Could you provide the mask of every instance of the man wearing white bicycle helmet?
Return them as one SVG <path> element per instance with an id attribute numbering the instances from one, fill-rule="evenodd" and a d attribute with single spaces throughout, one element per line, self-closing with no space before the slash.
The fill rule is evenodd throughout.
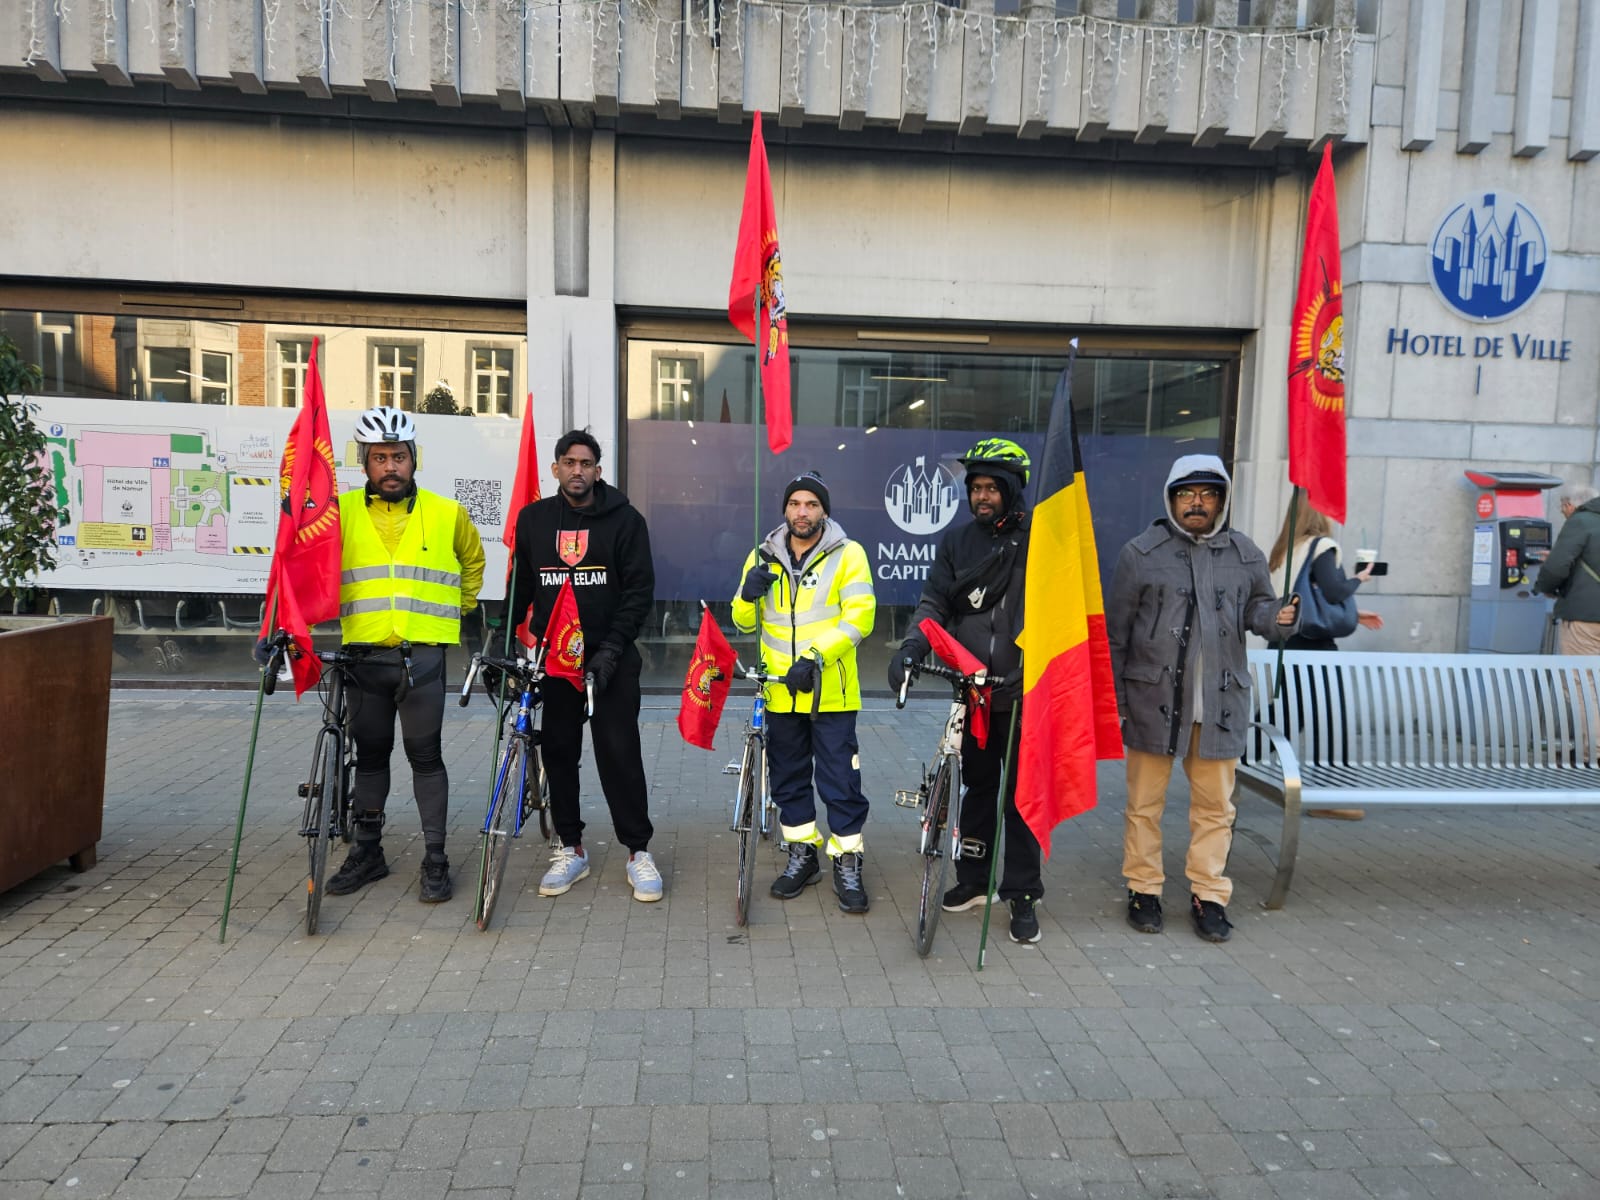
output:
<path id="1" fill-rule="evenodd" d="M 961 810 L 963 839 L 979 852 L 964 852 L 957 864 L 957 883 L 941 898 L 944 912 L 961 912 L 986 903 L 992 855 L 997 852 L 996 812 L 1006 739 L 1013 707 L 1021 702 L 1021 652 L 1015 641 L 1021 630 L 1029 531 L 1023 492 L 1030 478 L 1030 458 L 1012 439 L 993 437 L 978 441 L 962 457 L 971 523 L 951 527 L 941 539 L 909 632 L 889 662 L 889 684 L 896 693 L 930 651 L 930 643 L 917 626 L 930 617 L 984 664 L 991 677 L 1005 677 L 991 694 L 991 733 L 980 747 L 969 722 L 962 738 L 961 764 L 965 795 Z M 1034 906 L 1042 896 L 1040 845 L 1015 807 L 1016 770 L 1006 775 L 1002 872 L 997 896 L 1010 905 L 1009 937 L 1016 943 L 1036 943 L 1042 938 Z"/>
<path id="2" fill-rule="evenodd" d="M 366 486 L 340 495 L 341 547 L 340 615 L 344 648 L 366 655 L 352 673 L 358 692 L 351 705 L 356 764 L 353 809 L 354 842 L 350 855 L 328 883 L 328 894 L 345 895 L 390 874 L 381 843 L 396 717 L 410 768 L 425 843 L 419 897 L 425 904 L 449 900 L 452 894 L 445 840 L 449 785 L 441 749 L 446 649 L 460 642 L 460 616 L 475 609 L 486 561 L 480 537 L 465 509 L 453 500 L 415 486 L 417 427 L 408 412 L 379 406 L 358 416 L 354 434 L 366 475 Z"/>

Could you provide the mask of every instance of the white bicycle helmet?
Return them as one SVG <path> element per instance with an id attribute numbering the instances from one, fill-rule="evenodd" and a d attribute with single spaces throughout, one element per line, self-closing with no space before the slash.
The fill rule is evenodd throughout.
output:
<path id="1" fill-rule="evenodd" d="M 364 444 L 395 443 L 411 443 L 416 440 L 417 434 L 415 423 L 409 414 L 400 409 L 384 406 L 379 406 L 362 413 L 356 420 L 354 435 L 356 442 Z"/>

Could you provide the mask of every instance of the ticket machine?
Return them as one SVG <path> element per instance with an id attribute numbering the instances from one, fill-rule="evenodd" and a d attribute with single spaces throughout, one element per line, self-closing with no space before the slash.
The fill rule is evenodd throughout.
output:
<path id="1" fill-rule="evenodd" d="M 1564 479 L 1543 473 L 1468 470 L 1465 477 L 1479 488 L 1474 529 L 1469 610 L 1469 651 L 1532 654 L 1542 652 L 1552 599 L 1533 592 L 1533 583 L 1552 546 L 1552 525 L 1545 517 L 1544 491 L 1563 485 Z"/>

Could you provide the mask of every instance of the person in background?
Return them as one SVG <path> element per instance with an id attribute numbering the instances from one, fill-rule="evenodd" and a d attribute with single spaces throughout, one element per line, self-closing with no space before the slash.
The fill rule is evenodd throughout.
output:
<path id="1" fill-rule="evenodd" d="M 1275 578 L 1284 568 L 1285 560 L 1292 546 L 1293 571 L 1297 574 L 1308 553 L 1312 554 L 1311 577 L 1331 604 L 1341 604 L 1372 576 L 1372 564 L 1348 577 L 1342 568 L 1339 545 L 1331 537 L 1331 523 L 1325 515 L 1313 508 L 1302 499 L 1296 507 L 1297 515 L 1291 537 L 1290 519 L 1287 513 L 1269 556 L 1269 570 Z M 1283 642 L 1287 649 L 1323 650 L 1332 651 L 1338 648 L 1334 640 L 1311 638 L 1297 632 Z M 1378 631 L 1384 625 L 1378 613 L 1358 609 L 1358 621 L 1362 627 Z"/>
<path id="2" fill-rule="evenodd" d="M 1557 597 L 1553 612 L 1559 623 L 1559 652 L 1564 655 L 1600 655 L 1600 494 L 1594 487 L 1580 484 L 1567 486 L 1558 495 L 1564 523 L 1548 557 L 1540 569 L 1533 588 L 1536 592 Z"/>

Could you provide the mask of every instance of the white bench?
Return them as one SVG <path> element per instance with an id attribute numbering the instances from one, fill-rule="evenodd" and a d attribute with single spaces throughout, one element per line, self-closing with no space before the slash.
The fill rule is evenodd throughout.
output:
<path id="1" fill-rule="evenodd" d="M 1249 652 L 1255 721 L 1238 773 L 1239 783 L 1283 808 L 1283 826 L 1275 878 L 1265 908 L 1282 907 L 1294 876 L 1302 808 L 1415 807 L 1440 805 L 1563 806 L 1600 804 L 1600 659 L 1533 655 L 1411 654 L 1287 651 L 1283 656 L 1284 683 L 1276 700 L 1271 693 L 1278 651 L 1258 648 Z"/>

